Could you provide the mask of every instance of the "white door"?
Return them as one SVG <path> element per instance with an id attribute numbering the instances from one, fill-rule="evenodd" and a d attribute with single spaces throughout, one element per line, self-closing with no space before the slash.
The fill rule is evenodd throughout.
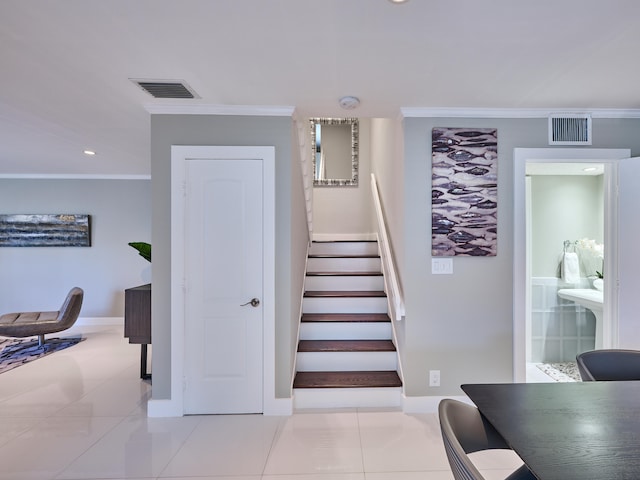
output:
<path id="1" fill-rule="evenodd" d="M 640 270 L 640 257 L 638 243 L 640 239 L 640 221 L 638 212 L 640 208 L 640 190 L 638 186 L 640 179 L 640 156 L 619 161 L 618 166 L 618 214 L 617 218 L 618 234 L 617 263 L 618 285 L 618 348 L 640 349 L 640 291 L 638 277 Z M 605 287 L 609 277 L 605 269 Z"/>
<path id="2" fill-rule="evenodd" d="M 263 264 L 262 161 L 258 159 L 186 159 L 185 192 L 185 308 L 184 329 L 185 337 L 184 362 L 185 367 L 184 414 L 259 413 L 263 411 L 263 310 L 262 306 L 263 284 Z"/>

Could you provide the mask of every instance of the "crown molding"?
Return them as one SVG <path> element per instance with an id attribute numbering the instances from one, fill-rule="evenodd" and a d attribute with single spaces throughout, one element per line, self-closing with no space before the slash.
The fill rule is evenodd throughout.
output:
<path id="1" fill-rule="evenodd" d="M 144 106 L 145 110 L 151 114 L 190 115 L 225 115 L 230 116 L 234 115 L 245 116 L 284 116 L 291 117 L 294 111 L 294 107 L 286 106 L 261 106 L 239 105 L 187 104 L 149 104 Z"/>
<path id="2" fill-rule="evenodd" d="M 108 174 L 47 174 L 43 173 L 37 174 L 15 173 L 7 173 L 3 174 L 0 174 L 0 179 L 46 179 L 50 180 L 65 179 L 94 180 L 150 180 L 152 175 L 130 175 Z"/>
<path id="3" fill-rule="evenodd" d="M 402 114 L 405 118 L 446 118 L 450 117 L 461 118 L 548 118 L 551 114 L 574 113 L 585 113 L 590 114 L 592 118 L 640 118 L 640 109 L 592 109 L 586 108 L 582 109 L 568 108 L 532 108 L 528 109 L 506 108 L 432 108 L 404 107 L 400 109 Z"/>

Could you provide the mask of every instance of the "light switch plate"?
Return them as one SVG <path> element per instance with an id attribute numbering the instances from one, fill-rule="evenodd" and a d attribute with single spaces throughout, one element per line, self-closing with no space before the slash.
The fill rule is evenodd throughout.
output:
<path id="1" fill-rule="evenodd" d="M 453 258 L 432 258 L 432 274 L 453 274 Z"/>

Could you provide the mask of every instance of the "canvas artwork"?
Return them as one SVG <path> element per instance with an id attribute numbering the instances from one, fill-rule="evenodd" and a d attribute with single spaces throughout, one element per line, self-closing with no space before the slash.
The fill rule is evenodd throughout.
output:
<path id="1" fill-rule="evenodd" d="M 495 256 L 497 252 L 497 129 L 445 128 L 433 128 L 432 133 L 432 256 Z"/>
<path id="2" fill-rule="evenodd" d="M 0 218 L 0 247 L 65 246 L 90 247 L 90 228 L 89 215 L 67 214 L 2 214 Z"/>

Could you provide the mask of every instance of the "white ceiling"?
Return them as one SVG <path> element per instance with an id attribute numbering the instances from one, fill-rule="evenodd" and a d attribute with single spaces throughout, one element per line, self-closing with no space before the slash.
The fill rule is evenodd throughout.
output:
<path id="1" fill-rule="evenodd" d="M 149 109 L 164 105 L 209 106 L 294 106 L 301 115 L 381 117 L 396 116 L 402 107 L 428 108 L 583 109 L 640 109 L 638 48 L 640 44 L 640 2 L 636 0 L 412 0 L 399 6 L 383 0 L 1 0 L 0 6 L 0 174 L 68 174 L 147 175 L 150 170 L 149 137 Z M 154 99 L 131 82 L 129 78 L 184 79 L 202 98 L 187 101 Z M 360 97 L 361 107 L 349 113 L 339 108 L 338 99 L 346 94 Z M 88 158 L 81 151 L 94 148 L 99 154 Z"/>

